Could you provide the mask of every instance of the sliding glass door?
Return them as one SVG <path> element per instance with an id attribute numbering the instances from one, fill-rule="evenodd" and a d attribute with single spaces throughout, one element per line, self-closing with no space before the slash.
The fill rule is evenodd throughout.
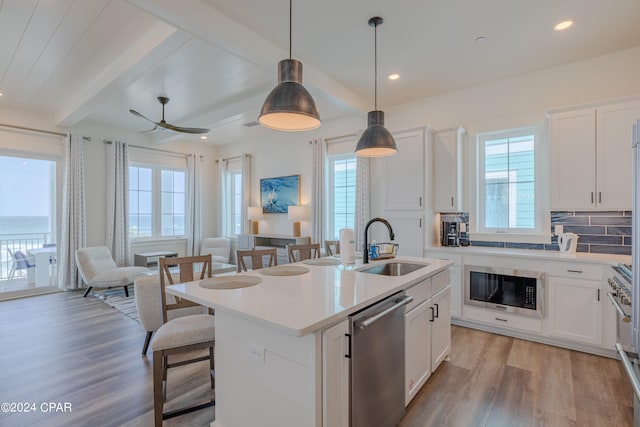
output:
<path id="1" fill-rule="evenodd" d="M 38 291 L 55 285 L 56 249 L 56 174 L 57 161 L 48 159 L 0 155 L 0 292 L 14 292 L 32 289 Z"/>

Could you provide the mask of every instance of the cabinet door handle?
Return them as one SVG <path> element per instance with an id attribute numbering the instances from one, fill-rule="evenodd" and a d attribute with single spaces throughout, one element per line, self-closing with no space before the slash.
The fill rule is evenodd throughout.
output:
<path id="1" fill-rule="evenodd" d="M 600 301 L 600 289 L 597 289 L 597 301 Z"/>
<path id="2" fill-rule="evenodd" d="M 593 205 L 594 201 L 594 192 L 589 193 L 591 194 L 591 202 Z"/>
<path id="3" fill-rule="evenodd" d="M 419 228 L 422 228 L 422 218 L 420 218 L 419 221 Z"/>
<path id="4" fill-rule="evenodd" d="M 453 208 L 454 204 L 454 197 L 451 197 L 451 205 Z"/>
<path id="5" fill-rule="evenodd" d="M 435 317 L 434 316 L 434 307 L 429 307 L 431 311 L 431 317 L 430 322 L 434 322 Z"/>
<path id="6" fill-rule="evenodd" d="M 598 192 L 598 203 L 602 203 L 602 201 L 601 192 Z"/>
<path id="7" fill-rule="evenodd" d="M 497 318 L 494 319 L 502 322 L 506 322 L 508 321 L 507 319 L 499 318 L 495 317 Z"/>
<path id="8" fill-rule="evenodd" d="M 419 206 L 422 207 L 422 196 L 420 196 L 419 199 Z"/>
<path id="9" fill-rule="evenodd" d="M 439 304 L 435 303 L 437 304 L 434 304 L 436 308 L 435 318 L 438 318 L 439 316 Z"/>
<path id="10" fill-rule="evenodd" d="M 352 357 L 351 346 L 351 335 L 349 334 L 345 334 L 346 337 L 348 342 L 347 347 L 348 354 L 345 354 L 346 359 L 347 358 L 351 358 Z"/>
<path id="11" fill-rule="evenodd" d="M 581 274 L 584 272 L 581 270 L 576 270 L 568 269 L 567 272 L 572 273 L 576 273 Z"/>

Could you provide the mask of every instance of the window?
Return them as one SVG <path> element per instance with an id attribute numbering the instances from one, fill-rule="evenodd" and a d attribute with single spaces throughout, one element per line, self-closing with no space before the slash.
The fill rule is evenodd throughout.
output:
<path id="1" fill-rule="evenodd" d="M 171 168 L 158 165 L 147 165 L 135 163 L 131 163 L 129 169 L 129 230 L 131 239 L 136 239 L 185 236 L 186 189 L 186 169 Z"/>
<path id="2" fill-rule="evenodd" d="M 343 228 L 354 228 L 356 200 L 356 171 L 357 161 L 354 153 L 329 156 L 329 194 L 328 239 L 339 239 L 339 230 Z"/>
<path id="3" fill-rule="evenodd" d="M 478 136 L 478 172 L 477 189 L 478 193 L 477 216 L 477 231 L 489 233 L 516 233 L 529 234 L 542 232 L 540 184 L 536 178 L 538 171 L 539 131 L 538 126 L 520 129 L 483 134 Z"/>
<path id="4" fill-rule="evenodd" d="M 224 176 L 223 189 L 224 198 L 223 205 L 223 234 L 227 236 L 233 236 L 242 233 L 242 207 L 243 203 L 242 184 L 242 162 L 238 159 L 227 160 L 226 171 Z"/>

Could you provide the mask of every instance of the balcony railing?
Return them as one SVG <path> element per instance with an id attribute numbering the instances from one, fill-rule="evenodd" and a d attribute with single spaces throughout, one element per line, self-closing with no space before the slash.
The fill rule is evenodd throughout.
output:
<path id="1" fill-rule="evenodd" d="M 20 251 L 28 255 L 27 250 L 41 247 L 46 243 L 51 242 L 51 233 L 22 233 L 18 234 L 0 234 L 0 281 L 8 278 L 13 262 L 8 250 L 9 249 L 15 253 L 16 251 Z"/>

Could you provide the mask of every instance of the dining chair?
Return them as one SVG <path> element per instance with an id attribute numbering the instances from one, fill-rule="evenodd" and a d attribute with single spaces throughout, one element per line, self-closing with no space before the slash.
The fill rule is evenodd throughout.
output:
<path id="1" fill-rule="evenodd" d="M 237 262 L 237 271 L 240 272 L 248 270 L 245 258 L 250 258 L 251 262 L 251 269 L 256 270 L 264 267 L 263 257 L 268 256 L 269 258 L 267 267 L 277 266 L 277 249 L 275 248 L 268 249 L 236 250 Z"/>
<path id="2" fill-rule="evenodd" d="M 13 252 L 10 248 L 7 247 L 7 250 L 12 260 L 12 265 L 9 273 L 8 278 L 5 284 L 5 290 L 7 289 L 15 275 L 16 271 L 23 271 L 27 272 L 30 268 L 35 268 L 35 261 L 30 262 L 27 256 L 21 251 L 17 251 Z"/>
<path id="3" fill-rule="evenodd" d="M 325 254 L 328 256 L 339 255 L 340 253 L 340 241 L 338 240 L 325 240 L 324 244 L 325 248 Z"/>
<path id="4" fill-rule="evenodd" d="M 287 245 L 289 260 L 290 264 L 291 263 L 302 261 L 306 259 L 315 258 L 320 258 L 321 256 L 319 243 L 314 243 L 316 244 Z"/>
<path id="5" fill-rule="evenodd" d="M 164 412 L 164 403 L 166 399 L 167 377 L 168 369 L 202 361 L 209 360 L 209 368 L 211 388 L 215 389 L 214 366 L 215 324 L 214 316 L 210 314 L 197 314 L 180 317 L 168 321 L 168 311 L 199 305 L 191 301 L 176 297 L 174 303 L 167 297 L 165 287 L 172 284 L 187 282 L 212 276 L 211 255 L 203 256 L 159 258 L 160 280 L 160 293 L 162 308 L 163 323 L 156 332 L 151 343 L 151 347 L 153 355 L 153 383 L 154 417 L 156 427 L 162 426 L 162 421 L 177 416 L 215 405 L 215 399 L 210 399 L 205 402 L 186 407 Z M 207 354 L 185 360 L 169 363 L 168 357 L 203 349 L 208 349 Z M 203 263 L 199 274 L 194 275 L 194 266 L 199 263 Z M 179 272 L 172 274 L 170 268 L 177 267 Z"/>

